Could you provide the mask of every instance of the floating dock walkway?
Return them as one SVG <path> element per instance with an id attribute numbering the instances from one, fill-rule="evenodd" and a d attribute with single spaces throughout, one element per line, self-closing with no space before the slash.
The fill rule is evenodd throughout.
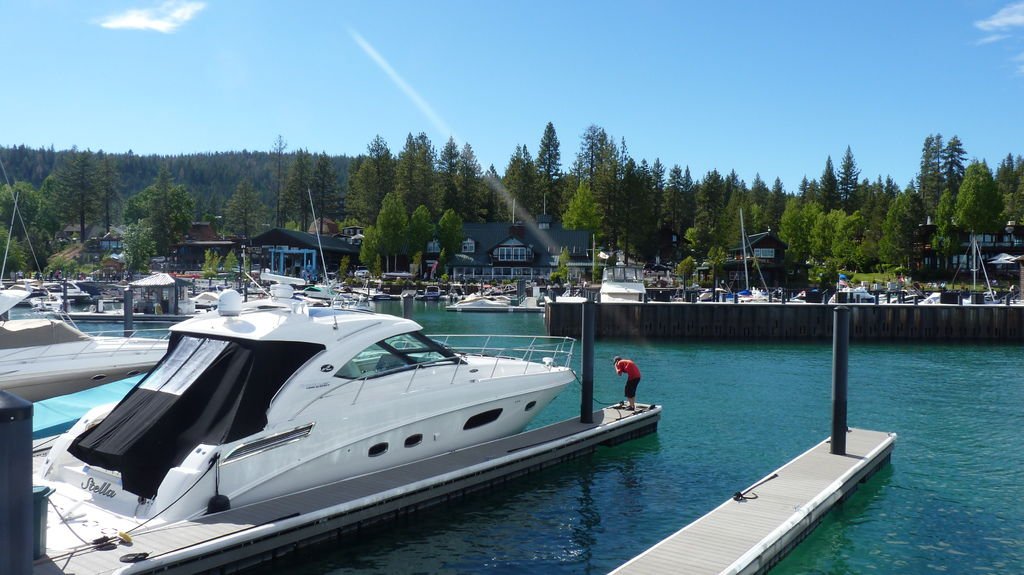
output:
<path id="1" fill-rule="evenodd" d="M 132 533 L 131 545 L 88 546 L 76 552 L 44 557 L 34 563 L 33 575 L 140 573 L 229 573 L 276 559 L 310 543 L 339 538 L 372 524 L 392 520 L 430 506 L 456 499 L 466 494 L 593 452 L 600 445 L 613 445 L 656 432 L 662 408 L 638 404 L 637 412 L 611 407 L 593 413 L 593 423 L 581 423 L 578 419 L 568 420 L 495 441 L 271 500 L 206 516 L 190 521 L 161 526 Z"/>
<path id="2" fill-rule="evenodd" d="M 759 574 L 767 572 L 812 531 L 833 506 L 849 497 L 864 481 L 889 462 L 896 438 L 894 434 L 857 429 L 847 432 L 845 455 L 832 455 L 828 439 L 822 442 L 707 514 L 615 570 L 615 575 L 684 573 L 688 575 L 721 574 Z"/>

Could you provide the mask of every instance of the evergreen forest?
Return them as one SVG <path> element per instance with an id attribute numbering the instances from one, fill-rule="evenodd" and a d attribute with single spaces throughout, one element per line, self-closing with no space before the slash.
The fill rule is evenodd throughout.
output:
<path id="1" fill-rule="evenodd" d="M 788 188 L 779 178 L 743 180 L 732 169 L 693 174 L 685 163 L 632 157 L 626 143 L 593 124 L 582 133 L 574 157 L 563 159 L 556 128 L 548 122 L 533 153 L 525 143 L 515 146 L 503 170 L 481 166 L 471 145 L 450 139 L 438 148 L 424 133 L 410 134 L 396 152 L 378 135 L 356 158 L 292 149 L 281 135 L 266 150 L 162 156 L 72 149 L 65 150 L 0 147 L 4 179 L 0 195 L 0 239 L 5 247 L 4 269 L 33 271 L 62 265 L 69 246 L 117 227 L 122 233 L 130 268 L 141 269 L 150 256 L 166 254 L 170 245 L 181 240 L 193 221 L 212 222 L 220 235 L 245 240 L 276 226 L 307 230 L 325 218 L 367 228 L 362 260 L 403 255 L 416 261 L 431 236 L 443 240 L 447 257 L 459 240 L 457 231 L 464 222 L 532 221 L 544 213 L 568 228 L 594 230 L 598 246 L 623 253 L 628 260 L 649 261 L 664 253 L 665 238 L 679 237 L 671 262 L 722 262 L 728 249 L 739 245 L 741 211 L 747 234 L 773 230 L 788 244 L 787 263 L 804 264 L 821 272 L 841 270 L 876 272 L 909 269 L 915 249 L 925 240 L 946 258 L 960 253 L 963 233 L 999 233 L 1008 221 L 1024 222 L 1024 157 L 1009 153 L 994 166 L 969 158 L 967 147 L 958 137 L 931 133 L 924 138 L 916 178 L 901 185 L 888 176 L 865 177 L 849 146 L 835 161 L 825 152 L 822 166 L 807 171 L 819 175 Z M 919 238 L 920 223 L 934 222 L 932 237 Z"/>

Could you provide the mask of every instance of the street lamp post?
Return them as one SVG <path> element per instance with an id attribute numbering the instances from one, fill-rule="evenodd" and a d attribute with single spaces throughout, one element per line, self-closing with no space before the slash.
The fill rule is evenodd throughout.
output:
<path id="1" fill-rule="evenodd" d="M 1024 256 L 1018 256 L 1016 260 L 1018 264 L 1019 278 L 1018 293 L 1017 295 L 1018 299 L 1024 297 Z M 1015 228 L 1015 221 L 1008 221 L 1005 227 L 1005 230 L 1010 237 L 1010 241 L 1011 245 L 1016 245 L 1013 235 Z"/>

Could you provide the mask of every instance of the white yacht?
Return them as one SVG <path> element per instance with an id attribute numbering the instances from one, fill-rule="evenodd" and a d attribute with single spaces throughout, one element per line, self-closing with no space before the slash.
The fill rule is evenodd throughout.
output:
<path id="1" fill-rule="evenodd" d="M 16 394 L 29 401 L 37 401 L 76 392 L 145 372 L 158 362 L 167 350 L 167 339 L 93 335 L 84 333 L 62 321 L 50 319 L 15 319 L 0 322 L 0 389 Z M 5 290 L 4 296 L 0 298 L 0 313 L 7 311 L 4 306 L 13 306 L 25 293 Z"/>
<path id="2" fill-rule="evenodd" d="M 827 304 L 835 304 L 841 299 L 843 303 L 852 304 L 874 304 L 877 298 L 863 286 L 843 286 L 838 288 L 836 292 L 828 300 Z"/>
<path id="3" fill-rule="evenodd" d="M 618 265 L 605 267 L 602 278 L 599 301 L 603 303 L 633 303 L 644 302 L 646 297 L 646 290 L 643 280 L 643 271 L 641 267 L 619 264 Z"/>
<path id="4" fill-rule="evenodd" d="M 293 299 L 291 285 L 274 285 L 269 299 L 244 303 L 232 289 L 222 294 L 216 311 L 172 326 L 169 353 L 119 404 L 95 407 L 53 445 L 34 484 L 53 488 L 46 543 L 50 552 L 71 551 L 106 534 L 153 529 L 227 508 L 241 506 L 471 446 L 519 432 L 576 377 L 570 367 L 573 340 L 565 338 L 506 339 L 493 335 L 476 350 L 462 347 L 453 339 L 430 338 L 411 320 L 371 312 L 315 307 Z"/>
<path id="5" fill-rule="evenodd" d="M 495 312 L 507 312 L 511 310 L 512 306 L 512 301 L 509 297 L 502 295 L 492 295 L 472 294 L 455 303 L 446 307 L 447 311 Z"/>

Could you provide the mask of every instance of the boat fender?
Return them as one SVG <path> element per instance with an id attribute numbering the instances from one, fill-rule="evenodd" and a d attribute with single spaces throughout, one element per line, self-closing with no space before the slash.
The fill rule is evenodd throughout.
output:
<path id="1" fill-rule="evenodd" d="M 207 514 L 211 514 L 229 510 L 231 508 L 229 496 L 218 494 L 210 498 L 208 503 Z"/>

